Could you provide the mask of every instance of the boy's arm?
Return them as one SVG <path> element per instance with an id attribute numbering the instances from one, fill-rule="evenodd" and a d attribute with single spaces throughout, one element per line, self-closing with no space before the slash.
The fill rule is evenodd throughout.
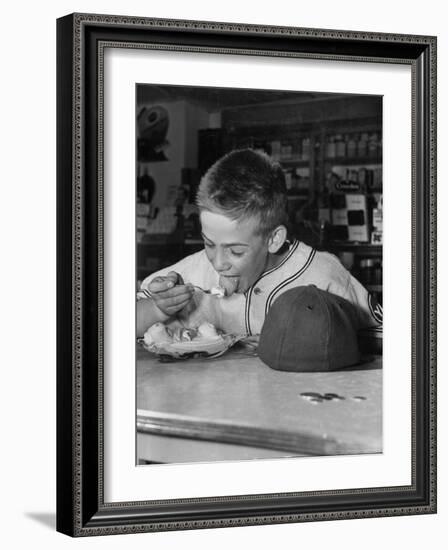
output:
<path id="1" fill-rule="evenodd" d="M 153 298 L 145 298 L 137 301 L 136 322 L 136 329 L 137 337 L 142 337 L 148 328 L 157 322 L 166 322 L 169 318 L 169 316 L 165 314 L 160 310 L 152 299 Z"/>
<path id="2" fill-rule="evenodd" d="M 360 328 L 373 327 L 377 327 L 382 325 L 382 310 L 381 305 L 376 302 L 374 298 L 367 290 L 342 264 L 336 256 L 326 253 L 322 253 L 322 256 L 325 260 L 325 266 L 329 284 L 325 289 L 330 292 L 344 298 L 358 307 L 359 315 Z"/>
<path id="3" fill-rule="evenodd" d="M 376 300 L 373 295 L 369 293 L 359 281 L 351 275 L 349 275 L 348 284 L 345 292 L 343 296 L 344 297 L 353 303 L 359 306 L 361 313 L 360 321 L 362 328 L 368 327 L 381 326 L 382 324 L 382 307 Z"/>

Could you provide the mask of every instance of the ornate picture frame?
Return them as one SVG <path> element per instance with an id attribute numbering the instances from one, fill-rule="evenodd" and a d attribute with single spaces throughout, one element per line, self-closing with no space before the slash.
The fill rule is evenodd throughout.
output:
<path id="1" fill-rule="evenodd" d="M 436 513 L 436 37 L 281 27 L 84 14 L 72 14 L 58 20 L 57 25 L 57 149 L 58 312 L 57 389 L 57 530 L 71 536 L 82 536 L 235 526 L 432 513 Z M 104 411 L 105 391 L 104 368 L 104 215 L 104 52 L 108 48 L 131 50 L 155 49 L 161 51 L 208 52 L 223 56 L 230 54 L 281 58 L 406 65 L 411 67 L 412 79 L 412 152 L 411 156 L 412 192 L 412 271 L 409 275 L 412 289 L 412 350 L 410 359 L 411 385 L 411 483 L 407 485 L 286 492 L 161 499 L 108 502 L 104 498 Z"/>

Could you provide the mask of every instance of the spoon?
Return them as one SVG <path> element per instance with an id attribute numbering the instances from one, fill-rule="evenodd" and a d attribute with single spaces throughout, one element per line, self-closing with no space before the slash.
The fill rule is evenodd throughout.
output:
<path id="1" fill-rule="evenodd" d="M 211 295 L 218 298 L 221 298 L 225 296 L 225 290 L 221 287 L 215 287 L 211 289 L 204 289 L 201 287 L 197 285 L 192 285 L 193 287 L 194 288 L 199 290 L 206 294 Z"/>

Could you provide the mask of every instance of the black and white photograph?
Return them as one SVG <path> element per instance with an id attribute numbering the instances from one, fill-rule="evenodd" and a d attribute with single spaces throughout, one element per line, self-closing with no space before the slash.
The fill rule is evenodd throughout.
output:
<path id="1" fill-rule="evenodd" d="M 382 304 L 383 300 L 383 98 L 379 95 L 138 83 L 136 87 L 135 152 L 136 340 L 136 463 L 140 466 L 161 464 L 272 459 L 290 457 L 377 454 L 383 452 Z"/>

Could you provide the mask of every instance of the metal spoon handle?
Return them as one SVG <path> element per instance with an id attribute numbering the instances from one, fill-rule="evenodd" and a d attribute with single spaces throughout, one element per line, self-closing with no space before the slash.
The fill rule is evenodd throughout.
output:
<path id="1" fill-rule="evenodd" d="M 206 294 L 211 294 L 211 290 L 208 290 L 204 289 L 197 285 L 192 285 L 193 287 L 194 288 L 199 290 Z"/>
<path id="2" fill-rule="evenodd" d="M 225 296 L 225 291 L 219 287 L 208 290 L 206 290 L 197 285 L 191 285 L 195 288 L 201 291 L 206 294 L 213 296 L 217 298 L 221 298 Z"/>

